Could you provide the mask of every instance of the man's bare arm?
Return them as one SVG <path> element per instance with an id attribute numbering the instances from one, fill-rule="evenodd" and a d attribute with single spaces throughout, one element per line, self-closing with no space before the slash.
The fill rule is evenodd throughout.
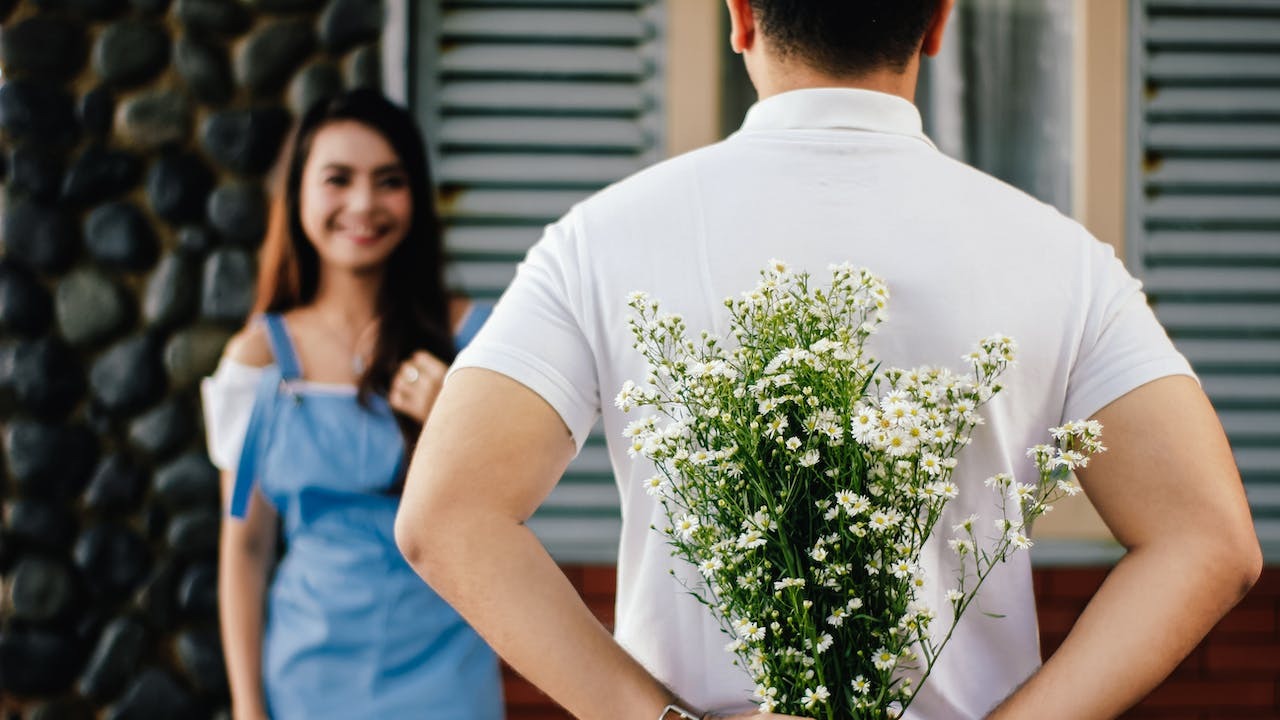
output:
<path id="1" fill-rule="evenodd" d="M 503 375 L 480 369 L 461 369 L 446 384 L 428 420 L 411 465 L 395 527 L 398 545 L 418 573 L 465 617 L 510 665 L 576 716 L 590 720 L 654 720 L 665 705 L 676 699 L 614 641 L 524 523 L 549 493 L 574 455 L 575 447 L 559 415 L 537 394 Z"/>
<path id="2" fill-rule="evenodd" d="M 1115 717 L 1153 690 L 1252 586 L 1261 571 L 1261 555 L 1244 492 L 1225 435 L 1207 398 L 1191 377 L 1166 377 L 1133 390 L 1094 415 L 1103 425 L 1107 450 L 1078 475 L 1092 503 L 1120 543 L 1128 550 L 1095 595 L 1060 648 L 1035 675 L 993 713 L 990 718 L 1086 719 Z"/>

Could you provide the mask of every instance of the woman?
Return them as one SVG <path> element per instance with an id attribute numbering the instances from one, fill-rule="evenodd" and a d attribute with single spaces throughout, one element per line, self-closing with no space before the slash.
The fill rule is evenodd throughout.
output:
<path id="1" fill-rule="evenodd" d="M 222 472 L 229 518 L 223 523 L 219 567 L 220 616 L 235 719 L 286 718 L 418 717 L 489 720 L 503 716 L 497 658 L 460 617 L 417 577 L 395 548 L 393 525 L 405 463 L 456 350 L 472 336 L 488 310 L 449 297 L 443 288 L 441 243 L 423 145 L 410 116 L 371 90 L 355 90 L 317 105 L 304 116 L 293 138 L 262 251 L 255 319 L 229 343 L 216 373 L 203 386 L 210 452 Z M 279 519 L 287 548 L 269 584 Z"/>

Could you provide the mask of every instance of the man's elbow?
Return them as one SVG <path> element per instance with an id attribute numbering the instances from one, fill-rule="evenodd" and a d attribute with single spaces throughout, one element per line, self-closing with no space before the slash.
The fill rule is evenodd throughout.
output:
<path id="1" fill-rule="evenodd" d="M 420 575 L 428 571 L 430 558 L 440 556 L 431 550 L 437 541 L 433 529 L 445 526 L 444 521 L 437 517 L 438 513 L 434 512 L 428 504 L 416 503 L 412 505 L 402 504 L 396 516 L 394 527 L 394 536 L 397 547 L 406 560 Z"/>
<path id="2" fill-rule="evenodd" d="M 1202 545 L 1208 551 L 1203 558 L 1204 565 L 1213 576 L 1213 580 L 1224 592 L 1233 594 L 1233 604 L 1243 598 L 1257 582 L 1262 572 L 1264 560 L 1257 536 L 1251 521 L 1244 521 L 1225 526 L 1210 540 Z"/>
<path id="3" fill-rule="evenodd" d="M 1245 534 L 1241 549 L 1237 554 L 1238 590 L 1239 597 L 1243 598 L 1253 587 L 1260 577 L 1263 570 L 1264 560 L 1260 545 L 1257 537 L 1250 527 L 1250 532 Z"/>

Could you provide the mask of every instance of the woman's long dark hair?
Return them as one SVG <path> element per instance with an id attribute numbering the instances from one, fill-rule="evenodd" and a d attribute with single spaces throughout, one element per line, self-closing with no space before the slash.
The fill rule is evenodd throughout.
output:
<path id="1" fill-rule="evenodd" d="M 302 175 L 316 132 L 330 122 L 348 120 L 358 122 L 379 133 L 392 146 L 407 176 L 412 199 L 412 219 L 407 234 L 387 259 L 376 307 L 380 322 L 373 358 L 358 381 L 360 402 L 365 403 L 371 394 L 385 395 L 400 364 L 421 348 L 449 365 L 457 354 L 449 323 L 449 296 L 444 287 L 443 246 L 424 143 L 411 115 L 371 89 L 355 89 L 316 103 L 302 117 L 291 138 L 279 175 L 269 226 L 261 251 L 254 313 L 281 313 L 313 302 L 318 286 L 320 260 L 301 224 L 299 203 Z M 414 449 L 421 426 L 415 420 L 396 412 L 408 458 Z"/>

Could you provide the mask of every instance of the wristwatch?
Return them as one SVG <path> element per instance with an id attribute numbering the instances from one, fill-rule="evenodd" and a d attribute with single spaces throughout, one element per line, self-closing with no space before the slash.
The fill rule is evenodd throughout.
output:
<path id="1" fill-rule="evenodd" d="M 703 716 L 695 713 L 687 709 L 675 704 L 667 704 L 659 715 L 658 720 L 702 720 Z"/>

